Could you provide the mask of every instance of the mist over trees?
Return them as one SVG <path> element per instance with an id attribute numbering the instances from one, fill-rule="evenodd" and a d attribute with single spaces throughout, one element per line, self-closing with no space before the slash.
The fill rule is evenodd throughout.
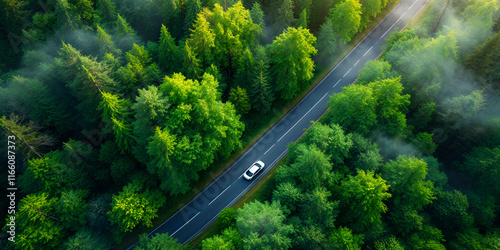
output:
<path id="1" fill-rule="evenodd" d="M 201 174 L 215 169 L 243 147 L 252 135 L 274 117 L 273 110 L 279 110 L 309 87 L 314 79 L 356 34 L 387 6 L 388 1 L 364 0 L 282 0 L 276 1 L 168 0 L 60 0 L 48 1 L 0 0 L 0 125 L 4 146 L 8 135 L 17 136 L 16 162 L 19 192 L 18 197 L 16 243 L 1 241 L 0 248 L 31 249 L 76 248 L 109 249 L 140 229 L 151 228 L 159 213 L 172 205 L 171 200 L 186 194 L 200 179 Z M 266 200 L 248 203 L 242 209 L 222 211 L 217 224 L 218 235 L 203 240 L 202 248 L 252 249 L 269 246 L 286 249 L 300 248 L 359 249 L 366 246 L 381 249 L 413 246 L 417 248 L 494 248 L 498 238 L 498 173 L 499 145 L 498 96 L 500 60 L 498 26 L 498 1 L 454 1 L 440 20 L 445 1 L 436 0 L 417 26 L 390 36 L 383 58 L 367 64 L 356 84 L 331 97 L 331 109 L 322 122 L 314 125 L 301 141 L 291 144 L 288 158 L 276 173 L 275 183 Z M 162 248 L 181 249 L 182 245 L 165 233 L 151 238 L 141 236 L 138 249 Z M 402 145 L 399 152 L 383 145 Z M 9 206 L 3 198 L 1 205 L 3 212 Z"/>

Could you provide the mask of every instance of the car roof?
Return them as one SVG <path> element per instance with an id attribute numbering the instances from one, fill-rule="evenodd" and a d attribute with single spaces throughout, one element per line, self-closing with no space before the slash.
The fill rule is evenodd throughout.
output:
<path id="1" fill-rule="evenodd" d="M 255 173 L 257 170 L 258 172 L 259 167 L 254 165 L 255 166 L 252 166 L 249 170 L 250 172 Z"/>

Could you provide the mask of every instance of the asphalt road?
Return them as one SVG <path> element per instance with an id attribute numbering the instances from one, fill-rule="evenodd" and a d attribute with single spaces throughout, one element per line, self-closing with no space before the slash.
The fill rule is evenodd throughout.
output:
<path id="1" fill-rule="evenodd" d="M 158 233 L 168 233 L 184 244 L 192 239 L 214 222 L 220 211 L 233 205 L 282 159 L 288 153 L 287 144 L 297 141 L 311 125 L 311 121 L 316 121 L 327 109 L 326 105 L 331 95 L 340 92 L 342 87 L 352 84 L 359 75 L 359 71 L 367 61 L 376 59 L 382 51 L 380 47 L 386 44 L 385 40 L 395 28 L 402 30 L 408 22 L 412 18 L 423 9 L 428 0 L 402 0 L 373 30 L 332 69 L 324 79 L 301 100 L 298 104 L 229 167 L 213 181 L 173 215 L 149 234 L 150 237 Z M 266 165 L 265 169 L 251 181 L 243 180 L 242 173 L 256 160 L 262 160 Z"/>

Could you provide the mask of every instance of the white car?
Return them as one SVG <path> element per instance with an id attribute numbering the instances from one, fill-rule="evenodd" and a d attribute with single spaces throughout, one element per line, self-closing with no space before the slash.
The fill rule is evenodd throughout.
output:
<path id="1" fill-rule="evenodd" d="M 243 177 L 247 180 L 251 180 L 264 168 L 265 164 L 261 161 L 257 161 L 251 165 L 245 172 L 243 175 Z"/>

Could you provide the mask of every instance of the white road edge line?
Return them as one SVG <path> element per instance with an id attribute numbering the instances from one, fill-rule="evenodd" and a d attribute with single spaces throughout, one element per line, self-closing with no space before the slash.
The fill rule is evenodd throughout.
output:
<path id="1" fill-rule="evenodd" d="M 283 136 L 279 137 L 281 138 L 276 142 L 278 142 L 292 130 L 304 117 L 308 115 L 308 113 L 316 107 L 319 102 L 321 102 L 321 101 L 327 94 L 326 92 L 321 99 L 317 102 L 316 103 L 307 113 L 306 111 L 306 114 L 299 119 Z"/>
<path id="2" fill-rule="evenodd" d="M 199 212 L 189 220 L 182 226 L 177 230 L 173 233 L 170 235 L 172 236 L 174 235 L 186 225 L 192 220 L 200 214 L 200 212 Z"/>
<path id="3" fill-rule="evenodd" d="M 219 199 L 219 195 L 220 196 L 233 184 L 230 185 L 225 189 L 217 196 L 207 205 L 210 206 L 218 197 Z"/>
<path id="4" fill-rule="evenodd" d="M 265 151 L 264 155 L 268 153 L 275 145 L 274 143 L 269 149 Z"/>

